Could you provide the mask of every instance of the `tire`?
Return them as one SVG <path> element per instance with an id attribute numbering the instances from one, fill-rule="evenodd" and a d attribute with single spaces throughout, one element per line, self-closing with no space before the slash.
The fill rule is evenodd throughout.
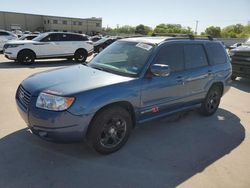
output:
<path id="1" fill-rule="evenodd" d="M 231 80 L 235 81 L 237 77 L 238 76 L 232 75 L 231 78 Z"/>
<path id="2" fill-rule="evenodd" d="M 74 57 L 75 61 L 78 62 L 85 62 L 88 56 L 87 52 L 85 51 L 87 50 L 79 49 L 75 52 Z"/>
<path id="3" fill-rule="evenodd" d="M 212 86 L 208 92 L 206 97 L 202 104 L 201 109 L 200 107 L 200 112 L 202 115 L 209 116 L 213 115 L 217 110 L 219 106 L 222 94 L 222 91 L 220 87 L 218 86 Z"/>
<path id="4" fill-rule="evenodd" d="M 114 106 L 103 110 L 95 116 L 91 124 L 90 123 L 90 128 L 87 134 L 87 139 L 88 145 L 96 151 L 102 154 L 109 154 L 114 152 L 120 149 L 127 141 L 130 135 L 132 128 L 132 120 L 130 115 L 128 111 L 118 106 Z"/>
<path id="5" fill-rule="evenodd" d="M 19 52 L 17 59 L 18 62 L 25 65 L 30 65 L 34 63 L 35 61 L 35 55 L 32 51 L 27 50 Z"/>

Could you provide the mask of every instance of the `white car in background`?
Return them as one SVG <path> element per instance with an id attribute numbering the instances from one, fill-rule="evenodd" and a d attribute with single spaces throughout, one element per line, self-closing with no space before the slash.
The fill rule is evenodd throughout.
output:
<path id="1" fill-rule="evenodd" d="M 89 41 L 87 37 L 80 34 L 73 33 L 59 32 L 47 32 L 40 35 L 32 40 L 21 40 L 11 41 L 5 44 L 3 49 L 5 57 L 12 60 L 16 60 L 23 64 L 30 64 L 34 63 L 35 59 L 65 58 L 70 59 L 74 58 L 78 62 L 82 62 L 86 61 L 87 57 L 93 53 L 93 45 L 92 41 Z"/>
<path id="2" fill-rule="evenodd" d="M 0 30 L 0 51 L 3 51 L 3 47 L 6 42 L 10 40 L 17 40 L 18 36 L 13 33 L 8 31 L 2 30 Z"/>

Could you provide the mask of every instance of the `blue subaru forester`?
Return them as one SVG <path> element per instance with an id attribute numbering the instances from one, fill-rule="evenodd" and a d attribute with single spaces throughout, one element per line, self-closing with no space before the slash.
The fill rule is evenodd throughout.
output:
<path id="1" fill-rule="evenodd" d="M 215 113 L 219 105 L 222 95 L 229 90 L 230 78 L 232 70 L 229 58 L 221 42 L 208 38 L 198 38 L 190 37 L 146 37 L 122 39 L 114 43 L 99 54 L 88 64 L 73 66 L 35 74 L 24 80 L 17 89 L 16 98 L 18 110 L 32 132 L 37 135 L 47 140 L 72 141 L 79 141 L 85 138 L 88 144 L 97 151 L 103 154 L 111 153 L 121 148 L 127 141 L 134 126 L 141 123 L 182 111 L 198 108 L 202 114 L 209 116 Z"/>

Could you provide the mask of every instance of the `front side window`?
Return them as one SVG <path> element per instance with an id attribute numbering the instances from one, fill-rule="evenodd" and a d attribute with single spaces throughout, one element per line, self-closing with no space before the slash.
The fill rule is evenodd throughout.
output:
<path id="1" fill-rule="evenodd" d="M 191 69 L 196 68 L 203 67 L 208 65 L 207 59 L 203 46 L 199 44 L 191 44 L 189 45 L 185 45 L 184 48 L 185 59 L 186 69 Z"/>
<path id="2" fill-rule="evenodd" d="M 108 47 L 95 57 L 89 64 L 90 67 L 96 68 L 98 69 L 116 74 L 133 77 L 138 75 L 140 73 L 144 66 L 150 54 L 154 47 L 153 45 L 149 44 L 135 42 L 123 41 L 117 41 Z"/>
<path id="3" fill-rule="evenodd" d="M 41 40 L 44 42 L 49 42 L 60 41 L 60 37 L 59 34 L 51 34 L 49 35 L 43 39 Z"/>
<path id="4" fill-rule="evenodd" d="M 184 60 L 183 49 L 183 45 L 179 44 L 173 44 L 175 45 L 170 45 L 162 47 L 159 52 L 156 58 L 155 64 L 164 64 L 169 66 L 172 72 L 180 71 L 184 70 Z"/>

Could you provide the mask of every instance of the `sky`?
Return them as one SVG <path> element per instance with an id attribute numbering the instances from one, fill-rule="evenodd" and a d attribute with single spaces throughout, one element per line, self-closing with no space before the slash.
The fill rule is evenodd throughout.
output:
<path id="1" fill-rule="evenodd" d="M 101 17 L 103 20 L 103 27 L 115 27 L 125 25 L 130 25 L 135 26 L 140 24 L 144 24 L 153 27 L 161 23 L 173 23 L 180 24 L 187 27 L 188 26 L 195 30 L 195 24 L 198 19 L 198 32 L 204 31 L 206 27 L 213 25 L 216 26 L 224 27 L 228 25 L 239 23 L 246 24 L 250 21 L 250 0 L 181 0 L 122 0 L 124 1 L 116 0 L 108 0 L 104 1 L 92 0 L 88 1 L 80 0 L 0 0 L 0 11 L 20 12 L 27 13 L 41 14 L 57 16 L 74 17 L 84 18 L 93 17 Z"/>

